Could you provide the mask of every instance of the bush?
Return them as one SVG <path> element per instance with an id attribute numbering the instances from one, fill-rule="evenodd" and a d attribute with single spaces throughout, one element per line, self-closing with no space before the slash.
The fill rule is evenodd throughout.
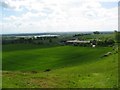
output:
<path id="1" fill-rule="evenodd" d="M 96 31 L 92 33 L 96 34 L 100 34 L 100 32 L 98 31 Z"/>
<path id="2" fill-rule="evenodd" d="M 113 46 L 115 43 L 116 42 L 112 39 L 107 39 L 103 41 L 97 41 L 97 45 L 100 46 Z"/>
<path id="3" fill-rule="evenodd" d="M 47 72 L 52 70 L 51 69 L 47 69 L 43 72 Z"/>
<path id="4" fill-rule="evenodd" d="M 31 73 L 35 74 L 36 73 L 38 72 L 36 71 L 31 71 Z"/>

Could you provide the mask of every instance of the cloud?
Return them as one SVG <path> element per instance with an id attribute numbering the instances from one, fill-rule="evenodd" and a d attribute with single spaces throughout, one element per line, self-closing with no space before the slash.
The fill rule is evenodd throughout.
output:
<path id="1" fill-rule="evenodd" d="M 3 29 L 3 33 L 9 32 L 13 33 L 12 32 L 16 33 L 19 32 L 47 32 L 66 31 L 84 31 L 105 30 L 112 30 L 117 29 L 117 25 L 118 19 L 117 21 L 118 15 L 117 6 L 112 8 L 103 8 L 100 2 L 105 2 L 102 0 L 91 0 L 93 1 L 85 0 L 50 0 L 52 1 L 46 0 L 5 0 L 4 3 L 5 3 L 10 7 L 15 7 L 11 9 L 18 11 L 19 13 L 24 8 L 28 10 L 27 12 L 24 12 L 18 16 L 14 15 L 16 14 L 14 12 L 13 14 L 3 18 L 3 24 L 4 28 Z M 110 0 L 110 2 L 113 2 L 113 0 Z M 114 0 L 116 1 L 118 0 Z"/>
<path id="2" fill-rule="evenodd" d="M 13 8 L 7 3 L 9 2 L 4 1 L 0 1 L 0 6 L 4 8 Z"/>

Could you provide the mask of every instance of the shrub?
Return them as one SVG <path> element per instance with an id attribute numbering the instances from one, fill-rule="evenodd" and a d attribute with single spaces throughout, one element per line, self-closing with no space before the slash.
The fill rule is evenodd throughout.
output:
<path id="1" fill-rule="evenodd" d="M 47 72 L 52 70 L 51 69 L 47 69 L 43 72 Z"/>

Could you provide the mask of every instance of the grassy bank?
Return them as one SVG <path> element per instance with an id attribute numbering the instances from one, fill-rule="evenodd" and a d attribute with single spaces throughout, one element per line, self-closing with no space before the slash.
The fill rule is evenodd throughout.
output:
<path id="1" fill-rule="evenodd" d="M 118 85 L 118 81 L 117 83 L 118 77 L 118 62 L 117 55 L 119 54 L 114 54 L 111 47 L 95 47 L 97 48 L 85 47 L 64 46 L 48 47 L 42 47 L 32 48 L 36 46 L 23 45 L 19 47 L 14 45 L 3 46 L 3 87 L 7 87 L 26 88 L 51 88 L 55 87 L 59 88 L 75 88 L 73 87 L 80 88 L 108 88 L 117 87 Z M 108 52 L 112 52 L 112 54 L 106 57 L 100 57 L 102 56 Z M 25 48 L 23 50 L 22 46 L 23 47 Z M 49 69 L 49 71 L 45 70 Z"/>

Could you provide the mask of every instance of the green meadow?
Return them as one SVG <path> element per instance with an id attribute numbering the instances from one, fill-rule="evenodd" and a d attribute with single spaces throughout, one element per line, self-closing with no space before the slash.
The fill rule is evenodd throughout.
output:
<path id="1" fill-rule="evenodd" d="M 112 47 L 98 47 L 94 48 L 90 47 L 72 46 L 45 46 L 29 44 L 9 44 L 7 45 L 3 45 L 3 49 L 2 56 L 3 57 L 2 62 L 3 68 L 2 66 L 3 72 L 3 88 L 54 88 L 117 88 L 118 86 L 118 53 L 115 53 L 115 52 Z M 112 54 L 108 56 L 104 57 L 102 56 L 108 52 L 112 52 Z"/>

